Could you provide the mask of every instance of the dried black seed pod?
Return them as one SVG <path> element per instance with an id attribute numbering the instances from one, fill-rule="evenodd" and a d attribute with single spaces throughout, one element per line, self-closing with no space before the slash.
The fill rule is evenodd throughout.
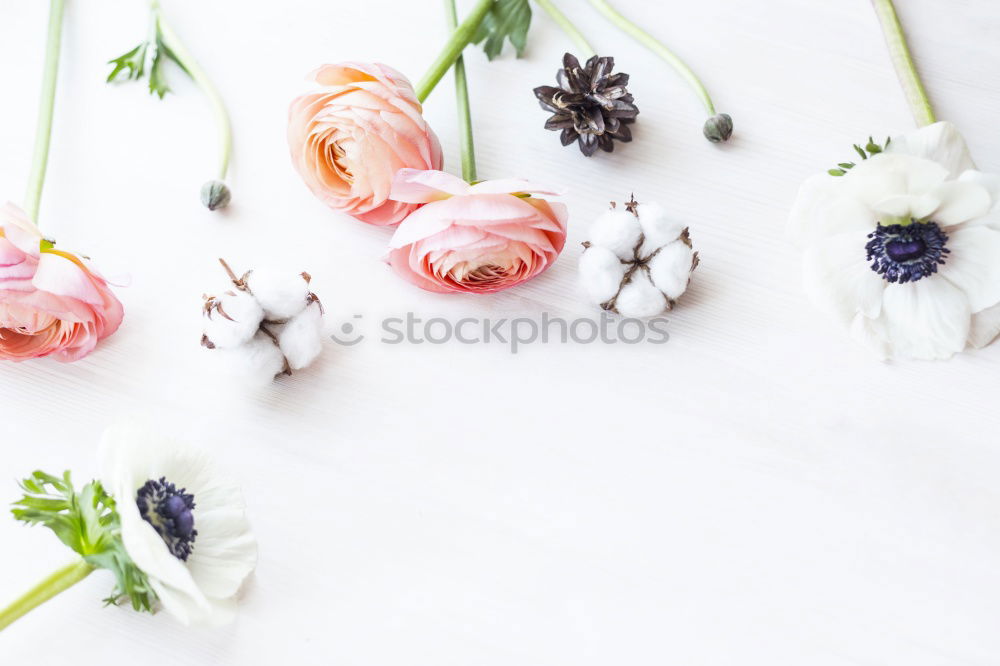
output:
<path id="1" fill-rule="evenodd" d="M 614 140 L 629 142 L 632 138 L 629 124 L 634 122 L 639 111 L 633 102 L 633 97 L 627 90 L 629 75 L 625 73 L 612 74 L 615 58 L 592 56 L 583 67 L 575 56 L 565 53 L 562 67 L 557 73 L 558 87 L 542 86 L 535 88 L 534 92 L 542 108 L 554 114 L 545 123 L 545 129 L 561 131 L 560 139 L 564 146 L 577 142 L 584 156 L 592 156 L 598 148 L 611 153 L 614 148 Z"/>

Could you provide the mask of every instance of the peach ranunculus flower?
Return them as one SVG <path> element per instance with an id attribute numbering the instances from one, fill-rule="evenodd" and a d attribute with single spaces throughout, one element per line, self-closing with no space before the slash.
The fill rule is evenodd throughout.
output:
<path id="1" fill-rule="evenodd" d="M 422 108 L 409 81 L 399 72 L 382 64 L 348 62 L 320 67 L 308 77 L 320 86 L 318 90 L 301 95 L 292 102 L 289 111 L 288 139 L 294 166 L 314 194 L 332 208 L 343 211 L 366 223 L 383 226 L 396 225 L 415 209 L 416 205 L 389 199 L 394 175 L 400 168 L 441 169 L 442 155 L 438 139 L 422 116 Z"/>
<path id="2" fill-rule="evenodd" d="M 77 256 L 55 248 L 40 232 L 21 209 L 9 203 L 0 208 L 0 359 L 17 361 L 48 356 L 64 362 L 75 361 L 89 354 L 100 340 L 115 332 L 123 319 L 123 307 L 107 286 L 106 281 L 92 270 Z"/>
<path id="3" fill-rule="evenodd" d="M 565 243 L 568 216 L 565 205 L 531 195 L 553 193 L 516 179 L 484 181 L 471 185 L 459 177 L 439 171 L 404 169 L 397 174 L 392 191 L 393 199 L 411 204 L 423 204 L 400 224 L 390 242 L 389 263 L 401 277 L 423 289 L 436 292 L 489 293 L 509 288 L 537 276 L 555 262 Z"/>

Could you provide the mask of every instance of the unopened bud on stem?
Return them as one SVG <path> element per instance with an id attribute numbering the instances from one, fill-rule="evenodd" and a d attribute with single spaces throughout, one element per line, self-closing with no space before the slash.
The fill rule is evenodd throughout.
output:
<path id="1" fill-rule="evenodd" d="M 202 186 L 201 193 L 201 201 L 208 209 L 213 211 L 227 206 L 231 199 L 231 191 L 225 183 L 219 180 L 212 180 L 207 182 Z"/>
<path id="2" fill-rule="evenodd" d="M 720 113 L 709 118 L 705 123 L 703 129 L 704 136 L 710 141 L 714 143 L 726 142 L 731 136 L 733 131 L 733 123 L 732 119 L 728 114 Z"/>

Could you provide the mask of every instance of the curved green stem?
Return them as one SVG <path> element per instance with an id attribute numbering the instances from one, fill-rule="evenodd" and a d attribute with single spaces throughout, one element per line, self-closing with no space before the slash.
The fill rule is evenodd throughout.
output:
<path id="1" fill-rule="evenodd" d="M 183 44 L 166 21 L 160 8 L 158 0 L 152 0 L 151 5 L 152 11 L 156 14 L 156 18 L 164 45 L 172 52 L 175 58 L 209 99 L 219 131 L 219 161 L 218 178 L 223 181 L 228 170 L 232 149 L 232 133 L 230 120 L 223 99 L 207 74 Z"/>
<path id="2" fill-rule="evenodd" d="M 892 0 L 872 0 L 873 6 L 878 17 L 894 67 L 915 120 L 919 127 L 936 122 L 936 117 L 926 91 L 917 72 Z"/>
<path id="3" fill-rule="evenodd" d="M 64 0 L 51 0 L 46 51 L 43 73 L 42 87 L 31 168 L 25 198 L 25 209 L 29 218 L 37 224 L 42 191 L 46 174 L 51 137 L 57 77 L 61 44 L 62 22 L 64 11 Z"/>
<path id="4" fill-rule="evenodd" d="M 658 55 L 675 69 L 690 86 L 702 102 L 711 117 L 716 114 L 714 105 L 704 85 L 691 69 L 675 54 L 662 43 L 626 18 L 616 10 L 605 0 L 590 0 L 590 3 L 612 23 L 631 36 L 641 44 Z"/>
<path id="5" fill-rule="evenodd" d="M 492 6 L 495 0 L 479 0 L 473 9 L 463 22 L 454 30 L 452 35 L 434 62 L 414 89 L 419 102 L 424 102 L 446 72 L 458 58 L 466 46 L 472 41 L 479 26 Z"/>
<path id="6" fill-rule="evenodd" d="M 462 171 L 463 178 L 470 183 L 477 180 L 477 176 L 471 114 L 464 60 L 460 54 L 454 64 L 456 95 L 460 134 L 460 140 Z M 457 23 L 457 16 L 455 0 L 445 0 L 445 7 L 449 28 L 454 29 Z"/>
<path id="7" fill-rule="evenodd" d="M 597 54 L 583 35 L 568 18 L 551 0 L 535 0 L 538 5 L 544 9 L 555 22 L 570 38 L 581 52 L 581 56 L 585 59 Z"/>
<path id="8" fill-rule="evenodd" d="M 80 559 L 54 572 L 25 593 L 8 606 L 0 611 L 0 631 L 33 609 L 87 577 L 95 568 L 84 560 Z"/>

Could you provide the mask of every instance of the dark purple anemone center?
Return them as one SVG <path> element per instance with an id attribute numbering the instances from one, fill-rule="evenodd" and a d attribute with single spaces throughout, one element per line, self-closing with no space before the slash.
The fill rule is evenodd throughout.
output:
<path id="1" fill-rule="evenodd" d="M 934 222 L 919 222 L 915 220 L 908 224 L 877 225 L 876 230 L 868 235 L 869 241 L 866 245 L 867 260 L 871 262 L 871 269 L 891 283 L 902 283 L 913 282 L 936 273 L 939 265 L 943 265 L 950 251 L 946 246 L 948 235 Z"/>
<path id="2" fill-rule="evenodd" d="M 171 553 L 180 560 L 186 561 L 192 551 L 198 533 L 194 526 L 194 496 L 186 492 L 185 488 L 179 488 L 162 477 L 157 480 L 150 479 L 137 491 L 136 500 L 141 517 L 153 527 L 166 544 Z"/>

